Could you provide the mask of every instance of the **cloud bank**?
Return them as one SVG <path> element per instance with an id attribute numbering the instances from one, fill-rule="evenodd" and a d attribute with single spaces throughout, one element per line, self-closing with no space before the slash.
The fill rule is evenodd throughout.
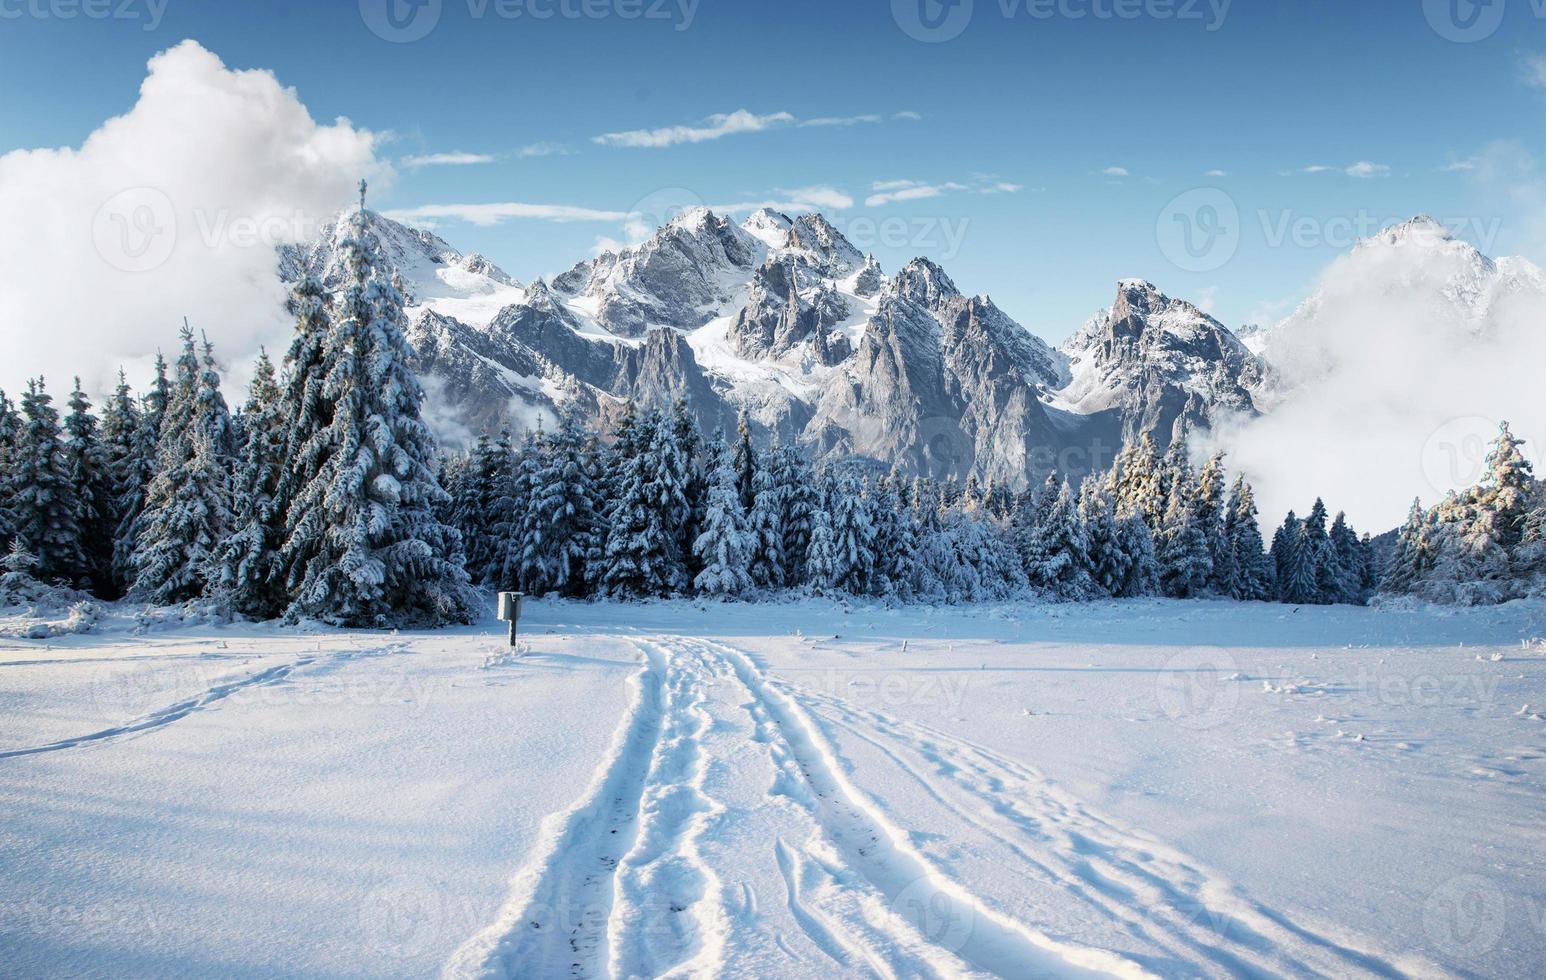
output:
<path id="1" fill-rule="evenodd" d="M 342 119 L 325 126 L 315 122 L 297 96 L 267 71 L 233 71 L 195 42 L 186 41 L 152 58 L 135 106 L 105 123 L 78 148 L 17 150 L 0 157 L 0 205 L 12 232 L 0 238 L 0 265 L 7 279 L 0 301 L 7 356 L 0 370 L 0 383 L 14 394 L 26 376 L 44 374 L 57 398 L 78 373 L 90 391 L 106 391 L 122 363 L 140 388 L 156 348 L 171 349 L 183 316 L 209 336 L 240 379 L 259 345 L 283 346 L 289 329 L 275 267 L 274 245 L 308 236 L 353 198 L 360 177 L 391 178 L 391 168 L 377 156 L 379 137 Z"/>
<path id="2" fill-rule="evenodd" d="M 1546 435 L 1546 403 L 1540 396 L 1539 368 L 1546 358 L 1546 277 L 1527 263 L 1505 258 L 1492 267 L 1466 244 L 1449 239 L 1435 225 L 1399 236 L 1382 236 L 1336 261 L 1325 273 L 1315 296 L 1278 328 L 1263 353 L 1283 374 L 1282 396 L 1263 419 L 1221 430 L 1215 438 L 1257 485 L 1265 523 L 1275 526 L 1290 507 L 1302 514 L 1319 494 L 1333 510 L 1345 509 L 1360 528 L 1377 534 L 1399 524 L 1416 494 L 1431 506 L 1447 491 L 1475 483 L 1498 421 L 1508 419 L 1534 459 L 1540 460 Z"/>

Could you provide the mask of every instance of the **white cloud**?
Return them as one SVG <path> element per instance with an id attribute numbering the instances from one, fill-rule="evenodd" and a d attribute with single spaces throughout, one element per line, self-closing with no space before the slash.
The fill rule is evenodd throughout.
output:
<path id="1" fill-rule="evenodd" d="M 730 113 L 711 116 L 704 124 L 695 126 L 682 125 L 653 129 L 644 129 L 604 134 L 593 138 L 593 142 L 603 145 L 643 148 L 663 148 L 685 143 L 699 143 L 718 139 L 734 134 L 756 132 L 794 124 L 797 119 L 786 111 L 760 116 L 744 109 Z"/>
<path id="2" fill-rule="evenodd" d="M 401 162 L 404 167 L 415 169 L 431 166 L 462 166 L 487 164 L 496 161 L 493 155 L 456 152 L 406 156 Z"/>
<path id="3" fill-rule="evenodd" d="M 1129 170 L 1123 167 L 1117 166 L 1113 166 L 1104 169 L 1101 173 L 1105 176 L 1117 178 L 1125 178 L 1131 176 Z"/>
<path id="4" fill-rule="evenodd" d="M 342 120 L 319 126 L 298 98 L 266 71 L 234 71 L 192 40 L 152 57 L 136 103 L 126 114 L 107 121 L 78 148 L 17 150 L 0 157 L 0 209 L 14 233 L 0 237 L 0 262 L 7 284 L 0 292 L 0 320 L 8 334 L 0 380 L 11 389 L 26 375 L 45 373 L 56 396 L 78 372 L 89 389 L 102 392 L 122 363 L 138 386 L 155 351 L 176 344 L 176 327 L 185 315 L 217 345 L 217 354 L 241 376 L 260 343 L 283 349 L 290 328 L 275 270 L 274 243 L 308 237 L 353 199 L 360 176 L 389 181 L 392 168 L 376 156 L 380 137 Z"/>
<path id="5" fill-rule="evenodd" d="M 1523 58 L 1521 64 L 1521 73 L 1522 81 L 1528 86 L 1534 88 L 1546 88 L 1546 56 L 1538 54 L 1530 54 Z"/>
<path id="6" fill-rule="evenodd" d="M 1200 311 L 1211 316 L 1215 313 L 1220 286 L 1214 285 L 1200 288 L 1195 291 L 1195 304 Z"/>
<path id="7" fill-rule="evenodd" d="M 624 220 L 627 213 L 564 205 L 533 204 L 517 202 L 495 202 L 497 203 L 430 205 L 384 212 L 385 216 L 403 223 L 422 227 L 443 219 L 459 220 L 481 227 L 490 227 L 515 219 L 534 219 L 562 223 L 596 221 L 600 222 Z"/>
<path id="8" fill-rule="evenodd" d="M 1388 165 L 1373 163 L 1369 161 L 1359 161 L 1346 169 L 1346 174 L 1352 177 L 1364 179 L 1389 176 L 1391 169 Z"/>
<path id="9" fill-rule="evenodd" d="M 969 184 L 955 181 L 934 183 L 905 179 L 877 181 L 872 184 L 871 193 L 864 202 L 867 207 L 878 207 L 893 203 L 937 198 L 949 193 L 968 192 L 981 195 L 1015 193 L 1023 189 L 1022 185 L 1001 180 L 990 174 L 975 174 Z"/>
<path id="10" fill-rule="evenodd" d="M 592 138 L 592 142 L 602 145 L 641 148 L 660 148 L 711 141 L 733 135 L 785 128 L 842 128 L 886 122 L 885 117 L 877 114 L 800 118 L 786 111 L 762 115 L 741 108 L 735 112 L 712 115 L 701 123 L 649 129 L 641 129 L 603 134 Z M 919 120 L 922 116 L 909 110 L 891 115 L 894 120 Z"/>
<path id="11" fill-rule="evenodd" d="M 561 155 L 571 155 L 576 152 L 567 145 L 554 142 L 544 141 L 520 147 L 516 152 L 516 157 L 524 159 Z"/>
<path id="12" fill-rule="evenodd" d="M 1364 179 L 1389 176 L 1391 168 L 1387 165 L 1370 162 L 1365 160 L 1346 167 L 1335 167 L 1322 164 L 1311 165 L 1302 169 L 1299 173 L 1314 175 L 1314 174 L 1339 173 L 1356 178 Z"/>
<path id="13" fill-rule="evenodd" d="M 806 127 L 849 127 L 862 124 L 871 124 L 883 122 L 883 117 L 876 115 L 860 115 L 858 116 L 836 117 L 820 117 L 802 121 L 799 125 Z"/>
<path id="14" fill-rule="evenodd" d="M 892 119 L 900 121 L 920 121 L 924 117 L 919 113 L 914 111 L 906 110 L 893 114 Z"/>
<path id="15" fill-rule="evenodd" d="M 1216 178 L 1220 178 L 1228 176 L 1227 172 L 1221 169 L 1213 169 L 1215 170 L 1210 170 L 1205 173 L 1205 177 Z"/>
<path id="16" fill-rule="evenodd" d="M 1220 443 L 1257 487 L 1265 522 L 1275 525 L 1291 507 L 1301 514 L 1321 495 L 1332 510 L 1345 509 L 1358 528 L 1378 534 L 1399 524 L 1416 494 L 1430 505 L 1461 479 L 1442 487 L 1430 481 L 1446 472 L 1445 454 L 1461 449 L 1451 435 L 1459 419 L 1509 420 L 1537 453 L 1546 434 L 1546 404 L 1539 396 L 1539 365 L 1546 361 L 1546 301 L 1526 291 L 1500 296 L 1484 321 L 1458 315 L 1443 294 L 1474 273 L 1463 250 L 1414 243 L 1403 248 L 1365 247 L 1342 257 L 1325 272 L 1319 287 L 1322 302 L 1315 316 L 1294 316 L 1269 340 L 1265 355 L 1282 372 L 1287 394 L 1263 418 L 1220 432 Z M 1478 423 L 1466 435 L 1487 439 L 1489 423 Z"/>

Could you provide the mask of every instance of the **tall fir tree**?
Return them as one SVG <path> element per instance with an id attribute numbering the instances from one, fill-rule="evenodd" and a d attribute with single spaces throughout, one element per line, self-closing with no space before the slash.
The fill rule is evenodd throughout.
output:
<path id="1" fill-rule="evenodd" d="M 278 559 L 284 531 L 284 515 L 279 512 L 277 494 L 285 464 L 286 428 L 283 400 L 272 361 L 265 350 L 260 351 L 248 397 L 241 414 L 244 438 L 233 482 L 233 531 L 221 546 L 218 588 L 238 613 L 257 619 L 270 619 L 282 614 L 286 601 Z"/>
<path id="2" fill-rule="evenodd" d="M 815 512 L 823 506 L 819 485 L 813 473 L 809 462 L 799 450 L 792 446 L 781 446 L 775 456 L 775 483 L 779 491 L 782 508 L 780 523 L 784 531 L 783 554 L 785 562 L 784 577 L 786 583 L 795 584 L 805 579 L 804 565 L 809 547 Z"/>
<path id="3" fill-rule="evenodd" d="M 560 414 L 558 427 L 550 439 L 544 465 L 533 482 L 530 512 L 533 516 L 531 552 L 533 556 L 532 573 L 537 579 L 536 592 L 554 591 L 571 596 L 582 595 L 587 579 L 587 567 L 596 550 L 595 539 L 600 530 L 597 491 L 588 455 L 587 439 L 577 410 L 570 408 Z"/>
<path id="4" fill-rule="evenodd" d="M 172 389 L 164 356 L 158 351 L 150 384 L 141 401 L 138 426 L 134 431 L 132 452 L 127 456 L 118 490 L 117 508 L 119 519 L 114 542 L 113 573 L 120 590 L 127 591 L 132 585 L 136 574 L 134 559 L 143 525 L 143 517 L 148 492 L 156 471 L 162 428 Z"/>
<path id="5" fill-rule="evenodd" d="M 461 535 L 435 517 L 446 496 L 435 473 L 436 446 L 421 413 L 424 393 L 410 366 L 412 352 L 403 334 L 402 296 L 392 287 L 381 262 L 378 244 L 363 207 L 351 217 L 349 233 L 342 246 L 346 282 L 325 345 L 320 396 L 332 405 L 331 417 L 315 434 L 307 464 L 317 468 L 290 503 L 288 552 L 294 590 L 290 614 L 344 626 L 385 626 L 471 622 L 475 598 L 469 590 Z"/>
<path id="6" fill-rule="evenodd" d="M 1237 599 L 1249 601 L 1263 601 L 1272 597 L 1275 577 L 1266 552 L 1260 529 L 1253 488 L 1242 478 L 1237 479 L 1232 493 L 1228 518 L 1229 557 L 1231 576 L 1229 595 Z"/>
<path id="7" fill-rule="evenodd" d="M 80 509 L 68 465 L 58 414 L 41 378 L 29 381 L 21 403 L 22 428 L 11 464 L 12 485 L 11 504 L 15 526 L 15 539 L 23 550 L 36 559 L 35 575 L 40 581 L 75 583 L 81 579 L 87 566 L 79 522 Z"/>
<path id="8" fill-rule="evenodd" d="M 16 488 L 13 468 L 13 464 L 18 448 L 18 442 L 22 427 L 22 420 L 14 405 L 4 391 L 0 389 L 0 547 L 9 547 L 15 536 L 16 526 L 13 497 Z"/>
<path id="9" fill-rule="evenodd" d="M 129 587 L 125 567 L 120 564 L 121 544 L 120 537 L 131 508 L 136 507 L 150 480 L 154 456 L 141 446 L 142 416 L 124 372 L 120 369 L 117 386 L 102 410 L 101 436 L 106 458 L 108 491 L 112 502 L 114 523 L 108 535 L 108 565 L 110 593 L 115 599 Z"/>
<path id="10" fill-rule="evenodd" d="M 775 445 L 761 465 L 756 467 L 752 507 L 748 515 L 749 570 L 754 584 L 761 589 L 774 590 L 782 588 L 785 583 L 786 558 L 784 552 L 785 530 L 782 522 L 785 509 L 784 488 L 778 480 L 777 463 L 780 450 Z"/>
<path id="11" fill-rule="evenodd" d="M 869 594 L 872 585 L 876 559 L 875 551 L 876 537 L 869 510 L 863 498 L 859 478 L 850 470 L 839 475 L 829 483 L 827 506 L 831 519 L 837 564 L 833 587 L 857 595 Z"/>
<path id="12" fill-rule="evenodd" d="M 135 571 L 131 592 L 139 600 L 167 605 L 205 596 L 219 576 L 218 551 L 231 529 L 231 459 L 229 455 L 230 421 L 210 357 L 201 360 L 186 322 L 182 331 L 183 350 L 177 362 L 175 382 L 164 414 L 154 476 L 148 489 L 132 562 Z"/>
<path id="13" fill-rule="evenodd" d="M 1388 563 L 1385 575 L 1380 584 L 1381 591 L 1397 595 L 1410 594 L 1430 565 L 1426 537 L 1428 516 L 1419 499 L 1414 498 L 1407 520 L 1398 533 L 1396 545 Z"/>
<path id="14" fill-rule="evenodd" d="M 733 467 L 737 475 L 737 484 L 744 508 L 749 512 L 754 502 L 755 488 L 755 474 L 757 461 L 752 439 L 751 425 L 747 411 L 743 408 L 738 415 L 737 435 L 732 462 Z"/>
<path id="15" fill-rule="evenodd" d="M 1173 451 L 1169 456 L 1168 479 L 1169 487 L 1168 502 L 1159 549 L 1160 577 L 1165 595 L 1175 598 L 1192 598 L 1207 594 L 1213 578 L 1213 563 L 1207 535 L 1203 527 L 1197 487 L 1183 453 Z"/>
<path id="16" fill-rule="evenodd" d="M 66 467 L 74 490 L 77 510 L 76 523 L 80 530 L 84 564 L 78 584 L 99 596 L 114 595 L 112 567 L 114 533 L 117 523 L 111 472 L 98 421 L 77 376 L 68 405 L 69 411 L 64 421 Z"/>
<path id="17" fill-rule="evenodd" d="M 672 563 L 677 530 L 664 524 L 666 509 L 660 506 L 659 467 L 654 458 L 660 421 L 652 412 L 636 417 L 625 416 L 625 428 L 620 429 L 618 443 L 614 445 L 614 467 L 606 543 L 603 555 L 600 581 L 604 593 L 617 598 L 646 598 L 667 596 L 679 588 Z"/>
<path id="18" fill-rule="evenodd" d="M 741 500 L 738 473 L 720 451 L 718 468 L 711 475 L 702 531 L 692 547 L 702 563 L 702 570 L 695 579 L 694 586 L 700 593 L 727 598 L 743 595 L 751 589 L 753 584 L 749 569 L 751 554 L 754 546 Z"/>

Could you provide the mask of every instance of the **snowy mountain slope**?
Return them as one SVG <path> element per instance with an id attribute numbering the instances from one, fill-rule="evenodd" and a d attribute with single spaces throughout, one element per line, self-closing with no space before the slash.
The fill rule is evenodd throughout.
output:
<path id="1" fill-rule="evenodd" d="M 373 215 L 372 226 L 409 295 L 410 333 L 431 393 L 459 420 L 459 436 L 504 425 L 526 426 L 569 401 L 605 421 L 629 398 L 661 408 L 682 397 L 705 428 L 723 432 L 744 409 L 762 436 L 802 442 L 824 455 L 856 457 L 905 471 L 1022 485 L 1056 468 L 1076 477 L 1097 458 L 1065 450 L 1155 429 L 1162 445 L 1180 414 L 1202 425 L 1222 409 L 1251 410 L 1243 388 L 1257 382 L 1260 367 L 1218 323 L 1163 297 L 1118 299 L 1138 343 L 1098 350 L 1094 332 L 1072 354 L 1051 348 L 982 296 L 966 296 L 938 264 L 918 258 L 890 279 L 820 214 L 787 215 L 764 208 L 739 225 L 702 207 L 683 212 L 637 246 L 580 263 L 550 283 L 522 286 L 478 256 L 465 256 L 437 237 Z M 336 279 L 337 232 L 331 229 L 316 246 L 282 252 L 282 272 L 291 279 L 302 270 Z M 1147 336 L 1134 325 L 1150 315 L 1164 322 Z"/>
<path id="2" fill-rule="evenodd" d="M 1438 221 L 1428 216 L 1419 216 L 1359 242 L 1350 253 L 1333 264 L 1314 293 L 1280 324 L 1257 331 L 1249 340 L 1250 347 L 1270 359 L 1291 360 L 1308 341 L 1330 329 L 1325 321 L 1339 316 L 1346 306 L 1382 301 L 1419 305 L 1446 329 L 1483 336 L 1499 321 L 1533 309 L 1546 297 L 1546 272 L 1525 258 L 1511 257 L 1491 259 L 1471 244 L 1454 236 Z"/>
<path id="3" fill-rule="evenodd" d="M 1094 316 L 1059 349 L 1068 359 L 1068 384 L 1051 398 L 1051 404 L 1082 416 L 1114 411 L 1120 416 L 1125 440 L 1149 431 L 1163 449 L 1179 428 L 1206 429 L 1227 415 L 1252 415 L 1257 411 L 1252 393 L 1266 378 L 1266 366 L 1228 329 L 1190 303 L 1165 296 L 1153 284 L 1138 279 L 1119 282 L 1115 304 Z"/>

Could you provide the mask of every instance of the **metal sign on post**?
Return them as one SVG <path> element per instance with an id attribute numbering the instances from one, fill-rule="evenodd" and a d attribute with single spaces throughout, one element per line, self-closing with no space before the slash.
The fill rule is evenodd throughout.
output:
<path id="1" fill-rule="evenodd" d="M 524 593 L 516 592 L 500 592 L 498 602 L 498 617 L 503 621 L 508 621 L 510 625 L 510 644 L 513 648 L 516 644 L 518 622 L 523 610 Z"/>

